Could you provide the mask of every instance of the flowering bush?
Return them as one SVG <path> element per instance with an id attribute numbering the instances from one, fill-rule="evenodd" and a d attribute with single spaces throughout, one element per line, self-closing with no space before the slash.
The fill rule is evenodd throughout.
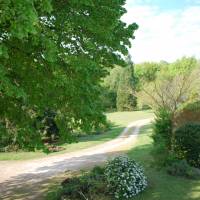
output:
<path id="1" fill-rule="evenodd" d="M 111 190 L 114 195 L 116 199 L 127 199 L 131 198 L 139 193 L 144 190 L 147 186 L 147 180 L 144 174 L 142 167 L 135 162 L 134 160 L 130 160 L 129 158 L 120 156 L 121 157 L 114 158 L 113 160 L 109 161 L 105 169 L 105 175 L 108 185 L 109 189 Z"/>

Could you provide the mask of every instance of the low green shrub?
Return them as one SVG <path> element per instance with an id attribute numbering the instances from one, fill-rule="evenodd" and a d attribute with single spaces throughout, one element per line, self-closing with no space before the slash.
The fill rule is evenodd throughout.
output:
<path id="1" fill-rule="evenodd" d="M 83 199 L 95 199 L 95 195 L 100 193 L 102 194 L 109 195 L 106 185 L 104 174 L 104 168 L 98 166 L 94 168 L 89 172 L 83 172 L 80 176 L 76 176 L 71 178 L 69 178 L 62 182 L 62 194 L 60 198 L 59 199 L 79 200 Z"/>
<path id="2" fill-rule="evenodd" d="M 109 190 L 114 194 L 115 198 L 118 199 L 124 200 L 125 199 L 129 199 L 133 197 L 144 190 L 147 186 L 147 180 L 144 174 L 142 167 L 135 162 L 134 160 L 130 160 L 129 158 L 125 157 L 119 157 L 115 158 L 109 162 L 108 163 L 105 169 L 105 175 Z"/>
<path id="3" fill-rule="evenodd" d="M 174 139 L 174 151 L 179 159 L 186 159 L 189 164 L 195 167 L 196 167 L 200 168 L 200 124 L 194 123 L 188 123 L 184 125 L 175 130 Z"/>
<path id="4" fill-rule="evenodd" d="M 171 175 L 176 176 L 180 176 L 192 179 L 200 179 L 200 169 L 192 167 L 188 164 L 186 160 L 176 160 L 178 161 L 174 162 L 169 166 L 168 165 L 167 172 Z"/>

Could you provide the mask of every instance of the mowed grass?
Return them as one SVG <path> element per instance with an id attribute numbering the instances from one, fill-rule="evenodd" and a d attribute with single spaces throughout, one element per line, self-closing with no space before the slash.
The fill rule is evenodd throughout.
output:
<path id="1" fill-rule="evenodd" d="M 109 113 L 107 114 L 107 118 L 112 122 L 117 125 L 126 127 L 128 124 L 134 121 L 137 121 L 138 120 L 152 118 L 154 115 L 152 111 L 153 110 L 145 110 L 147 111 L 142 111 L 126 112 L 117 112 Z"/>
<path id="2" fill-rule="evenodd" d="M 137 111 L 133 112 L 124 112 L 108 113 L 107 116 L 108 120 L 109 120 L 115 124 L 111 130 L 99 135 L 90 135 L 78 138 L 78 142 L 76 143 L 66 144 L 60 145 L 65 148 L 65 150 L 58 152 L 47 154 L 41 151 L 29 152 L 22 152 L 24 151 L 16 152 L 10 152 L 0 153 L 0 160 L 24 160 L 40 158 L 50 156 L 81 150 L 87 148 L 106 142 L 115 138 L 121 133 L 124 128 L 125 127 L 130 123 L 137 120 L 149 118 L 153 116 L 153 113 L 150 111 Z"/>
<path id="3" fill-rule="evenodd" d="M 171 176 L 167 174 L 165 169 L 159 170 L 152 166 L 152 161 L 153 159 L 151 155 L 152 148 L 153 148 L 151 136 L 152 132 L 152 127 L 153 126 L 149 125 L 142 128 L 139 136 L 135 145 L 132 150 L 128 152 L 128 156 L 132 158 L 144 166 L 146 176 L 148 177 L 149 185 L 147 189 L 136 197 L 135 196 L 134 200 L 200 200 L 200 180 L 196 181 L 178 177 Z"/>

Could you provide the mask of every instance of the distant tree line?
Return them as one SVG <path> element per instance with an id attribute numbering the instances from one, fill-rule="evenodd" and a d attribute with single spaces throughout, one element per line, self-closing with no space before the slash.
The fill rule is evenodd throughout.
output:
<path id="1" fill-rule="evenodd" d="M 187 101 L 191 101 L 199 98 L 200 94 L 199 71 L 200 62 L 195 58 L 191 57 L 184 57 L 179 59 L 172 63 L 164 62 L 166 61 L 156 62 L 146 62 L 134 65 L 130 60 L 130 56 L 129 59 L 126 59 L 126 66 L 124 67 L 117 66 L 111 70 L 109 74 L 103 81 L 103 85 L 104 89 L 102 93 L 102 101 L 105 108 L 109 111 L 115 110 L 120 111 L 128 111 L 145 109 L 150 108 L 166 107 L 172 110 L 176 110 L 181 103 Z"/>

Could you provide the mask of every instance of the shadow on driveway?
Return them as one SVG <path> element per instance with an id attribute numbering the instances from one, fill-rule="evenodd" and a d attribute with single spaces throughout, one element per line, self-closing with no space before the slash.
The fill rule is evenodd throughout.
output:
<path id="1" fill-rule="evenodd" d="M 0 188 L 0 199 L 5 200 L 15 200 L 22 199 L 26 200 L 31 199 L 38 200 L 43 199 L 46 194 L 49 185 L 52 182 L 56 183 L 57 180 L 57 183 L 60 179 L 58 176 L 56 181 L 52 176 L 56 176 L 64 167 L 67 170 L 71 170 L 75 171 L 81 169 L 86 169 L 91 168 L 96 165 L 104 162 L 108 159 L 114 156 L 120 155 L 124 153 L 123 151 L 118 151 L 116 152 L 98 154 L 76 157 L 69 158 L 58 162 L 53 163 L 53 165 L 40 167 L 36 169 L 37 173 L 26 173 L 13 177 L 7 181 L 1 183 Z"/>

